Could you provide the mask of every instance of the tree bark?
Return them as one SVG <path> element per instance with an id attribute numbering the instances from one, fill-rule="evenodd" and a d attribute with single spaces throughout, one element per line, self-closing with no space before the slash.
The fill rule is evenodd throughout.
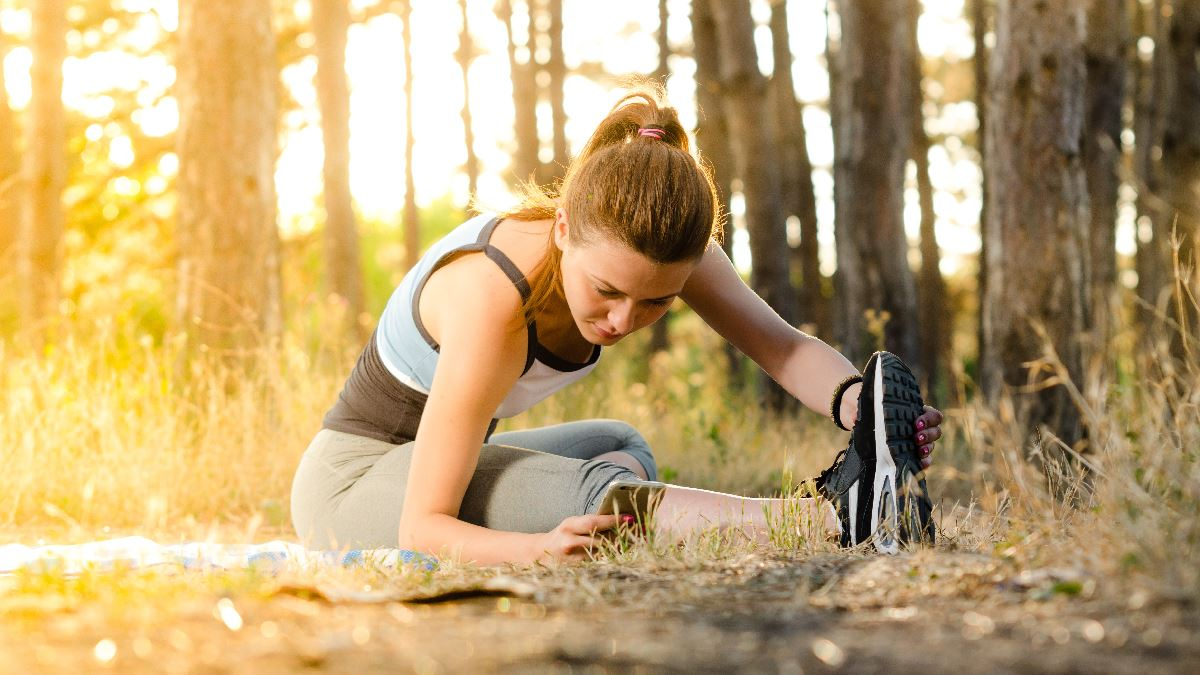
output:
<path id="1" fill-rule="evenodd" d="M 1083 149 L 1091 218 L 1091 318 L 1089 322 L 1098 341 L 1096 348 L 1103 351 L 1111 335 L 1112 309 L 1117 288 L 1116 231 L 1118 191 L 1121 183 L 1118 171 L 1121 154 L 1122 111 L 1125 101 L 1126 64 L 1130 50 L 1129 19 L 1126 0 L 1093 0 L 1087 15 L 1087 36 L 1085 46 L 1087 77 L 1087 104 L 1085 134 Z"/>
<path id="2" fill-rule="evenodd" d="M 547 34 L 549 47 L 549 55 L 545 69 L 548 75 L 548 98 L 550 103 L 553 135 L 553 159 L 551 165 L 543 167 L 546 182 L 561 179 L 565 174 L 569 159 L 569 149 L 565 130 L 566 124 L 565 101 L 565 81 L 567 72 L 563 47 L 563 0 L 548 0 L 549 25 Z"/>
<path id="3" fill-rule="evenodd" d="M 693 39 L 693 55 L 696 65 L 696 95 L 698 111 L 697 145 L 712 168 L 722 218 L 728 218 L 730 211 L 734 162 L 730 145 L 728 123 L 722 102 L 721 85 L 721 61 L 715 19 L 708 0 L 693 0 L 691 6 L 691 19 Z M 741 386 L 743 355 L 726 342 L 726 352 L 729 380 L 733 387 Z M 726 253 L 732 257 L 732 224 L 726 220 L 726 231 L 721 244 Z"/>
<path id="4" fill-rule="evenodd" d="M 1047 347 L 1052 347 L 1076 384 L 1083 388 L 1084 336 L 1087 329 L 1089 220 L 1086 179 L 1081 157 L 1084 128 L 1086 69 L 1084 61 L 1085 0 L 1064 0 L 1058 3 L 1000 0 L 996 20 L 996 42 L 989 74 L 986 178 L 989 182 L 987 235 L 988 277 L 982 312 L 986 360 L 981 364 L 983 392 L 993 402 L 1007 391 L 1013 395 L 1018 422 L 1030 428 L 1046 426 L 1070 445 L 1084 438 L 1080 418 L 1064 387 L 1046 380 L 1054 374 L 1028 364 L 1041 360 Z M 1034 384 L 1036 391 L 1024 392 L 1015 388 Z"/>
<path id="5" fill-rule="evenodd" d="M 464 130 L 464 142 L 466 149 L 466 158 L 465 167 L 468 178 L 468 191 L 470 198 L 474 198 L 477 192 L 479 169 L 478 157 L 475 151 L 469 76 L 470 66 L 476 54 L 476 49 L 470 30 L 467 7 L 467 0 L 459 0 L 461 22 L 460 43 L 456 55 L 463 73 L 463 101 L 462 118 Z"/>
<path id="6" fill-rule="evenodd" d="M 802 107 L 796 97 L 791 68 L 793 60 L 790 45 L 786 0 L 773 0 L 770 23 L 774 60 L 770 91 L 781 174 L 781 187 L 785 211 L 800 221 L 800 238 L 798 246 L 791 248 L 792 276 L 799 279 L 798 306 L 798 320 L 810 325 L 809 330 L 824 338 L 830 338 L 828 310 L 822 291 L 823 282 L 819 267 L 818 227 L 815 196 Z"/>
<path id="7" fill-rule="evenodd" d="M 513 157 L 512 175 L 516 182 L 535 180 L 539 167 L 539 141 L 536 112 L 537 100 L 534 28 L 532 0 L 527 0 L 529 30 L 526 45 L 517 45 L 514 27 L 515 18 L 511 0 L 499 0 L 497 11 L 506 28 L 510 75 L 513 91 L 515 150 Z"/>
<path id="8" fill-rule="evenodd" d="M 1177 254 L 1178 268 L 1173 265 L 1168 270 L 1178 269 L 1169 306 L 1170 317 L 1179 325 L 1172 338 L 1172 354 L 1181 359 L 1189 352 L 1195 357 L 1195 337 L 1200 326 L 1200 315 L 1184 287 L 1200 288 L 1200 267 L 1196 261 L 1197 239 L 1200 235 L 1200 126 L 1197 122 L 1200 106 L 1200 0 L 1176 0 L 1171 3 L 1169 26 L 1162 56 L 1167 59 L 1166 90 L 1163 96 L 1165 116 L 1158 175 L 1165 207 L 1157 232 L 1179 243 Z M 1166 283 L 1173 283 L 1169 275 Z"/>
<path id="9" fill-rule="evenodd" d="M 789 277 L 785 219 L 780 191 L 780 178 L 775 166 L 775 140 L 770 121 L 767 93 L 767 81 L 758 68 L 754 39 L 754 25 L 748 0 L 711 0 L 710 7 L 714 19 L 720 51 L 721 90 L 726 116 L 729 121 L 731 145 L 737 173 L 741 180 L 746 207 L 746 221 L 749 232 L 752 261 L 751 286 L 785 321 L 794 326 L 796 299 Z M 772 407 L 781 408 L 792 400 L 776 383 L 767 386 L 766 401 Z"/>
<path id="10" fill-rule="evenodd" d="M 323 178 L 324 188 L 326 256 L 330 290 L 345 301 L 349 329 L 361 336 L 363 324 L 359 320 L 364 311 L 363 285 L 357 229 L 349 182 L 349 89 L 345 67 L 345 55 L 350 16 L 346 0 L 313 0 L 312 19 L 317 56 L 317 95 L 321 115 L 324 150 Z"/>
<path id="11" fill-rule="evenodd" d="M 951 315 L 947 308 L 946 285 L 940 270 L 940 251 L 936 236 L 936 219 L 928 153 L 932 144 L 924 126 L 923 57 L 919 49 L 914 49 L 911 63 L 912 111 L 910 118 L 912 133 L 913 154 L 921 215 L 920 234 L 921 265 L 918 282 L 919 305 L 918 309 L 921 361 L 925 366 L 924 389 L 928 392 L 941 391 L 947 394 L 955 389 L 951 386 L 940 386 L 951 371 L 946 366 L 950 353 Z M 908 20 L 914 46 L 916 44 L 917 26 L 921 8 L 920 0 L 909 0 Z"/>
<path id="12" fill-rule="evenodd" d="M 670 74 L 669 59 L 671 52 L 668 36 L 668 21 L 669 17 L 667 0 L 658 0 L 659 24 L 656 34 L 658 49 L 658 64 L 654 74 L 655 80 L 664 86 Z M 652 325 L 650 341 L 648 351 L 651 356 L 657 352 L 666 351 L 669 347 L 669 324 L 673 311 L 669 309 L 660 319 Z"/>
<path id="13" fill-rule="evenodd" d="M 1163 291 L 1168 290 L 1167 281 L 1170 262 L 1169 233 L 1162 228 L 1166 224 L 1154 156 L 1156 150 L 1161 152 L 1163 130 L 1165 122 L 1163 94 L 1167 89 L 1167 28 L 1169 23 L 1162 15 L 1164 0 L 1156 0 L 1148 9 L 1137 4 L 1141 34 L 1151 37 L 1156 47 L 1150 55 L 1139 55 L 1134 126 L 1135 135 L 1134 164 L 1139 183 L 1137 193 L 1138 222 L 1136 262 L 1139 298 L 1146 304 L 1138 313 L 1144 346 L 1150 347 L 1159 330 L 1157 312 L 1148 310 L 1166 302 Z"/>
<path id="14" fill-rule="evenodd" d="M 21 227 L 20 214 L 20 201 L 22 197 L 21 164 L 16 145 L 16 140 L 18 132 L 6 88 L 3 68 L 0 67 L 0 269 L 5 270 L 0 276 L 6 276 L 14 267 L 18 234 Z M 0 32 L 0 66 L 8 52 L 7 36 Z"/>
<path id="15" fill-rule="evenodd" d="M 918 345 L 915 280 L 908 262 L 908 243 L 903 224 L 903 193 L 906 165 L 911 155 L 911 64 L 916 47 L 906 21 L 895 19 L 907 14 L 907 0 L 854 0 L 838 4 L 842 40 L 836 54 L 838 76 L 832 97 L 838 123 L 835 141 L 836 220 L 838 248 L 838 335 L 844 351 L 855 362 L 861 362 L 877 347 L 887 348 L 910 363 L 919 376 L 923 371 Z M 872 343 L 868 334 L 879 331 L 864 319 L 869 311 L 879 312 L 879 319 L 886 319 L 882 345 Z"/>
<path id="16" fill-rule="evenodd" d="M 34 3 L 32 13 L 32 35 L 31 98 L 28 112 L 27 143 L 23 168 L 26 200 L 18 242 L 20 249 L 18 259 L 23 325 L 39 332 L 57 313 L 63 252 L 64 213 L 62 195 L 66 181 L 66 130 L 62 100 L 63 68 L 66 51 L 66 3 L 62 0 L 47 0 Z"/>
<path id="17" fill-rule="evenodd" d="M 269 0 L 184 0 L 180 3 L 177 81 L 180 121 L 177 142 L 179 157 L 179 313 L 193 346 L 206 347 L 235 360 L 249 355 L 248 351 L 277 339 L 281 333 L 280 246 L 276 220 L 275 170 L 278 78 Z"/>
<path id="18" fill-rule="evenodd" d="M 417 264 L 421 248 L 419 215 L 416 203 L 413 158 L 413 150 L 415 143 L 413 94 L 412 24 L 412 0 L 403 0 L 401 6 L 403 53 L 405 80 L 404 88 L 405 102 L 405 126 L 406 130 L 405 151 L 405 200 L 403 214 L 403 229 L 405 238 L 406 268 L 410 269 Z"/>
<path id="19" fill-rule="evenodd" d="M 986 42 L 990 16 L 988 0 L 970 0 L 971 15 L 974 43 L 973 67 L 975 86 L 975 101 L 977 117 L 976 144 L 981 170 L 986 164 L 986 155 L 985 140 L 987 120 L 988 58 L 988 48 Z M 981 298 L 986 297 L 987 267 L 987 206 L 988 183 L 986 172 L 981 171 L 982 176 L 980 188 L 981 203 L 978 224 L 980 239 L 977 279 L 978 289 L 977 296 Z M 976 324 L 976 332 L 977 364 L 985 361 L 985 349 L 982 318 Z"/>

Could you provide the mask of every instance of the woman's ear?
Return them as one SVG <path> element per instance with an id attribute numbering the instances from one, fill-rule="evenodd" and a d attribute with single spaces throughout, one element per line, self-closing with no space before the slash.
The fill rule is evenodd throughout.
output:
<path id="1" fill-rule="evenodd" d="M 569 227 L 566 210 L 560 207 L 555 211 L 555 221 L 553 227 L 553 237 L 555 245 L 561 250 L 565 250 L 569 240 Z"/>

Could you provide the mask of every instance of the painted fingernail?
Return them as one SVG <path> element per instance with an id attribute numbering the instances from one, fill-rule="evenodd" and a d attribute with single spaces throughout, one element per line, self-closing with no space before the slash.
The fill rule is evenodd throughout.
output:
<path id="1" fill-rule="evenodd" d="M 629 514 L 625 514 L 621 516 L 621 522 L 625 524 L 632 523 L 634 520 L 634 516 Z"/>
<path id="2" fill-rule="evenodd" d="M 917 438 L 918 442 L 923 444 L 925 442 L 926 438 L 925 439 L 925 434 L 918 434 Z"/>
<path id="3" fill-rule="evenodd" d="M 923 429 L 925 428 L 925 424 L 924 420 L 918 420 L 916 423 L 916 427 L 918 430 Z"/>

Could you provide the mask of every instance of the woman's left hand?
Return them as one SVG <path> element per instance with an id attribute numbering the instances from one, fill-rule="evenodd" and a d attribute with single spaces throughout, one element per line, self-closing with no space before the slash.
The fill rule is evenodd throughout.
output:
<path id="1" fill-rule="evenodd" d="M 942 413 L 933 407 L 926 405 L 923 412 L 915 422 L 915 440 L 917 444 L 922 468 L 926 469 L 930 467 L 932 463 L 933 444 L 942 436 L 940 426 L 944 420 Z"/>

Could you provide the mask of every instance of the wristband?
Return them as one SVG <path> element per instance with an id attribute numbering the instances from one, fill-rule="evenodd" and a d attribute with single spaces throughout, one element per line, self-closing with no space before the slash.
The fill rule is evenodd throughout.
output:
<path id="1" fill-rule="evenodd" d="M 847 389 L 854 384 L 864 381 L 861 375 L 856 374 L 847 377 L 840 382 L 835 389 L 830 404 L 830 418 L 839 429 L 850 431 L 844 425 L 840 417 L 840 408 L 842 399 Z"/>

